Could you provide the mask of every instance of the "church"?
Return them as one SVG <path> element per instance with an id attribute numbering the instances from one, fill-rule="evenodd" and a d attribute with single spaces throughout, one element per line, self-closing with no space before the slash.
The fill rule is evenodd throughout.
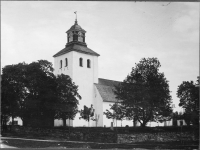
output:
<path id="1" fill-rule="evenodd" d="M 83 109 L 84 105 L 88 107 L 94 107 L 94 118 L 97 120 L 88 122 L 82 119 L 79 119 L 80 115 L 78 112 L 74 120 L 67 120 L 66 122 L 68 126 L 79 127 L 87 126 L 94 127 L 110 127 L 112 123 L 115 126 L 124 126 L 128 125 L 131 126 L 133 125 L 132 121 L 127 120 L 123 120 L 121 125 L 121 121 L 117 121 L 112 119 L 107 119 L 103 113 L 110 109 L 111 105 L 118 101 L 115 97 L 115 95 L 113 91 L 115 86 L 121 82 L 117 81 L 109 80 L 106 79 L 98 78 L 98 58 L 101 55 L 99 54 L 88 47 L 86 43 L 86 32 L 78 23 L 76 18 L 74 25 L 72 25 L 70 29 L 66 31 L 67 37 L 67 42 L 64 49 L 60 50 L 54 56 L 53 54 L 54 60 L 54 75 L 62 74 L 69 75 L 78 87 L 78 91 L 82 98 L 79 102 L 78 108 L 79 110 Z M 57 120 L 57 118 L 54 122 L 54 126 L 62 126 L 62 120 Z"/>
<path id="2" fill-rule="evenodd" d="M 86 43 L 86 32 L 78 23 L 76 18 L 74 25 L 72 25 L 70 29 L 66 31 L 67 37 L 67 42 L 64 48 L 53 55 L 54 59 L 54 74 L 57 75 L 62 74 L 69 75 L 74 83 L 78 86 L 78 92 L 83 99 L 79 100 L 78 110 L 83 110 L 85 106 L 89 107 L 93 107 L 94 111 L 94 115 L 93 118 L 97 121 L 90 120 L 89 123 L 83 119 L 79 119 L 80 117 L 80 113 L 77 113 L 74 120 L 66 120 L 66 125 L 74 127 L 109 127 L 113 126 L 124 127 L 127 125 L 129 126 L 133 126 L 133 121 L 125 119 L 121 121 L 114 119 L 108 119 L 104 114 L 105 110 L 110 110 L 111 106 L 112 105 L 119 101 L 114 93 L 115 87 L 117 85 L 121 82 L 117 81 L 100 78 L 98 78 L 98 58 L 101 55 L 99 54 L 88 47 Z M 165 123 L 161 123 L 149 122 L 147 126 L 172 126 L 172 120 Z M 54 127 L 63 126 L 63 121 L 55 118 L 54 123 Z M 23 124 L 21 119 L 18 117 L 14 119 L 14 123 L 21 125 Z M 139 122 L 137 122 L 136 126 L 140 126 Z"/>

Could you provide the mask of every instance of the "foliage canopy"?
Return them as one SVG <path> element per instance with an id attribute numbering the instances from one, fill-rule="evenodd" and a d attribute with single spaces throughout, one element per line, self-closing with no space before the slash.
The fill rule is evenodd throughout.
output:
<path id="1" fill-rule="evenodd" d="M 28 125 L 35 126 L 53 126 L 55 118 L 59 118 L 64 115 L 68 118 L 73 119 L 77 111 L 78 99 L 81 98 L 78 92 L 78 88 L 71 80 L 69 76 L 63 74 L 56 77 L 53 73 L 53 68 L 51 63 L 45 60 L 38 60 L 37 62 L 33 62 L 29 64 L 21 63 L 13 65 L 9 65 L 2 68 L 2 107 L 2 119 L 8 117 L 20 117 L 23 121 L 24 126 Z"/>
<path id="2" fill-rule="evenodd" d="M 184 115 L 183 113 L 183 118 L 184 118 L 188 126 L 191 123 L 195 125 L 196 125 L 200 122 L 198 121 L 199 119 L 199 87 L 196 86 L 193 81 L 183 81 L 182 84 L 181 84 L 178 86 L 177 95 L 180 100 L 179 106 L 183 107 L 185 110 Z M 199 84 L 198 80 L 197 83 L 198 84 Z"/>
<path id="3" fill-rule="evenodd" d="M 126 112 L 127 117 L 131 118 L 134 120 L 135 119 L 141 123 L 141 126 L 145 126 L 149 121 L 161 121 L 170 119 L 170 114 L 172 113 L 171 102 L 171 97 L 169 89 L 168 81 L 166 79 L 164 75 L 164 73 L 159 72 L 159 68 L 161 67 L 159 60 L 156 58 L 143 58 L 139 63 L 135 64 L 135 67 L 133 67 L 131 72 L 122 83 L 118 86 L 116 86 L 116 89 L 115 94 L 117 95 L 116 99 L 122 100 L 122 105 L 127 108 L 127 114 Z"/>

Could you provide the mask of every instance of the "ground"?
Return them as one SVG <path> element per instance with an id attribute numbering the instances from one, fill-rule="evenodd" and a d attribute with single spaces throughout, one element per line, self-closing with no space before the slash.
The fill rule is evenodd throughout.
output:
<path id="1" fill-rule="evenodd" d="M 198 149 L 198 143 L 183 143 L 179 142 L 161 143 L 152 143 L 154 142 L 148 143 L 142 143 L 126 144 L 106 143 L 87 142 L 75 141 L 65 141 L 61 139 L 62 140 L 51 140 L 33 139 L 14 137 L 2 137 L 1 146 L 1 148 L 14 148 L 12 147 L 21 148 L 64 148 L 64 149 L 68 148 L 72 148 L 91 149 L 189 149 Z"/>
<path id="2" fill-rule="evenodd" d="M 58 128 L 54 129 L 48 128 L 50 129 L 42 128 L 34 128 L 16 127 L 11 131 L 9 130 L 1 133 L 1 148 L 46 148 L 62 148 L 66 149 L 70 148 L 75 149 L 79 148 L 84 149 L 199 149 L 199 140 L 183 141 L 178 141 L 172 142 L 168 141 L 162 142 L 157 142 L 154 140 L 149 140 L 141 142 L 117 144 L 115 140 L 109 140 L 116 137 L 112 137 L 112 134 L 106 134 L 106 136 L 103 136 L 101 140 L 92 140 L 95 139 L 99 139 L 100 134 L 87 134 L 90 135 L 90 138 L 73 138 L 67 138 L 68 132 L 69 131 L 72 133 L 86 132 L 93 133 L 95 131 L 98 133 L 114 133 L 114 131 L 111 132 L 110 129 L 104 128 Z M 137 133 L 144 134 L 148 131 L 156 132 L 162 128 L 141 128 L 129 128 L 129 132 L 132 134 Z M 177 131 L 179 134 L 178 128 L 173 127 L 167 128 L 166 127 L 161 130 L 166 132 Z M 115 132 L 119 133 L 122 132 L 127 132 L 127 128 L 118 128 Z M 193 132 L 193 128 L 184 127 L 181 131 Z M 61 133 L 67 133 L 66 135 Z M 79 136 L 82 134 L 76 134 Z M 89 142 L 88 140 L 92 141 L 94 142 Z M 108 143 L 102 143 L 106 141 Z M 114 141 L 116 143 L 110 143 Z"/>

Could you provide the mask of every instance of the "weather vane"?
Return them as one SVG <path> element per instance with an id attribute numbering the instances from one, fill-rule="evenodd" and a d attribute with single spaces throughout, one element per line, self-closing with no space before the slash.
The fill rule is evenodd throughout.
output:
<path id="1" fill-rule="evenodd" d="M 76 22 L 77 20 L 77 11 L 73 12 L 76 14 Z"/>

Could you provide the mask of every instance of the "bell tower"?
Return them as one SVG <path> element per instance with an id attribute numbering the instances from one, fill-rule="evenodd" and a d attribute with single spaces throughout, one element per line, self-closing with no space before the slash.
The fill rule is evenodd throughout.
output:
<path id="1" fill-rule="evenodd" d="M 68 75 L 70 76 L 73 82 L 77 85 L 78 85 L 78 92 L 81 96 L 82 98 L 79 102 L 78 108 L 79 110 L 83 109 L 84 105 L 88 107 L 92 105 L 94 106 L 94 109 L 96 109 L 94 94 L 94 83 L 98 83 L 98 56 L 101 56 L 100 55 L 91 49 L 87 47 L 87 45 L 85 42 L 85 37 L 86 31 L 79 25 L 78 24 L 77 18 L 76 17 L 74 25 L 72 25 L 70 29 L 66 31 L 67 35 L 67 42 L 64 49 L 61 50 L 54 55 L 54 73 L 55 75 L 63 73 L 63 74 Z M 78 113 L 73 121 L 72 125 L 69 126 L 87 126 L 88 124 L 85 120 L 81 119 L 79 119 L 79 113 Z M 95 122 L 91 122 L 91 126 L 95 126 Z"/>
<path id="2" fill-rule="evenodd" d="M 87 46 L 85 42 L 85 35 L 86 31 L 79 26 L 78 23 L 77 19 L 76 18 L 74 25 L 72 26 L 71 27 L 67 32 L 66 30 L 67 36 L 67 42 L 66 46 L 68 46 L 68 45 L 76 43 L 84 46 Z"/>

